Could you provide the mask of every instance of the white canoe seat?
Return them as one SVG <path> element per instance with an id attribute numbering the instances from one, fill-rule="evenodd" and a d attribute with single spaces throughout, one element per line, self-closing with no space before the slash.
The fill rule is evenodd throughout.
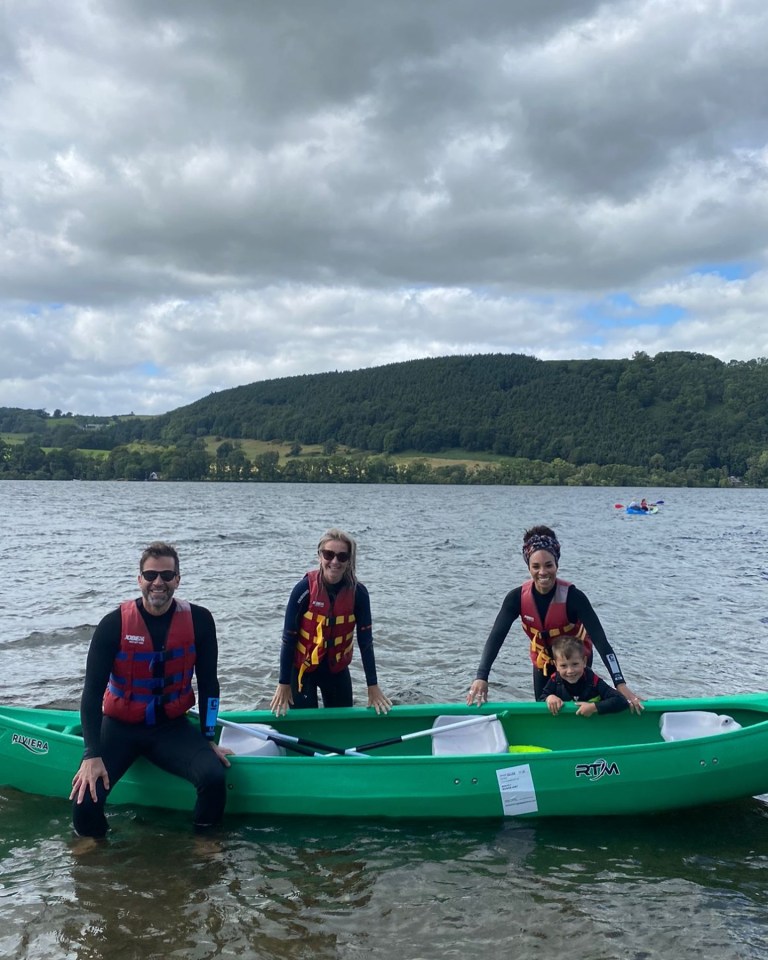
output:
<path id="1" fill-rule="evenodd" d="M 497 718 L 484 723 L 478 723 L 432 735 L 432 755 L 464 755 L 488 753 L 507 753 L 509 745 L 502 724 Z M 433 729 L 459 722 L 466 717 L 454 715 L 443 715 L 436 718 L 432 726 Z"/>
<path id="2" fill-rule="evenodd" d="M 660 722 L 660 730 L 662 738 L 666 741 L 676 741 L 709 736 L 730 732 L 741 729 L 741 725 L 730 716 L 704 711 L 684 711 L 680 712 L 668 712 L 661 715 Z"/>
<path id="3" fill-rule="evenodd" d="M 286 750 L 273 741 L 260 738 L 257 734 L 246 732 L 250 730 L 257 730 L 263 734 L 275 732 L 273 728 L 267 725 L 259 724 L 243 724 L 238 729 L 228 726 L 222 729 L 219 745 L 230 749 L 238 756 L 284 756 Z"/>

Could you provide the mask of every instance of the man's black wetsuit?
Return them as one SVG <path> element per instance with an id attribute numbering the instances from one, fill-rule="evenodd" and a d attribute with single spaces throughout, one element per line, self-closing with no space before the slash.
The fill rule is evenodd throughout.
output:
<path id="1" fill-rule="evenodd" d="M 200 732 L 184 716 L 168 720 L 161 704 L 156 707 L 156 721 L 152 726 L 145 723 L 127 723 L 102 715 L 102 702 L 116 656 L 120 650 L 122 617 L 119 607 L 105 616 L 95 630 L 88 652 L 85 681 L 81 703 L 81 719 L 85 744 L 84 759 L 101 757 L 107 770 L 111 789 L 139 756 L 144 756 L 161 768 L 192 782 L 198 791 L 193 820 L 196 826 L 205 827 L 218 823 L 222 816 L 226 797 L 225 769 L 207 741 L 213 739 L 219 696 L 217 669 L 218 649 L 215 622 L 207 608 L 190 604 L 195 640 L 195 672 L 199 697 Z M 73 803 L 73 821 L 76 832 L 84 836 L 103 837 L 108 829 L 103 809 L 107 794 L 100 780 L 97 786 L 98 800 L 95 804 L 87 791 L 82 803 Z M 157 617 L 146 613 L 140 598 L 137 605 L 151 637 L 155 650 L 163 650 L 176 603 L 172 602 L 169 610 Z M 160 662 L 155 669 L 162 676 L 163 666 Z"/>

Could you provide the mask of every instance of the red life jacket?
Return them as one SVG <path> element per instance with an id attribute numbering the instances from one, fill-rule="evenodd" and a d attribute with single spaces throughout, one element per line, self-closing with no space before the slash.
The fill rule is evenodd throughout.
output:
<path id="1" fill-rule="evenodd" d="M 524 630 L 530 640 L 530 659 L 534 666 L 548 676 L 554 671 L 554 663 L 552 658 L 551 641 L 559 636 L 570 635 L 583 640 L 587 657 L 591 655 L 592 643 L 581 622 L 569 623 L 566 605 L 568 589 L 571 583 L 557 578 L 554 596 L 550 602 L 543 625 L 533 596 L 534 584 L 532 579 L 525 582 L 521 589 L 521 622 Z"/>
<path id="2" fill-rule="evenodd" d="M 120 650 L 115 658 L 103 702 L 103 714 L 125 722 L 155 724 L 157 706 L 162 706 L 166 717 L 172 719 L 181 716 L 195 704 L 195 697 L 191 682 L 196 658 L 191 608 L 188 601 L 176 599 L 164 651 L 156 651 L 148 628 L 134 599 L 120 605 L 122 622 Z M 162 676 L 155 676 L 154 666 L 159 663 L 163 664 Z"/>
<path id="3" fill-rule="evenodd" d="M 298 690 L 302 689 L 302 674 L 316 670 L 323 658 L 327 656 L 329 669 L 333 673 L 338 673 L 350 664 L 353 655 L 355 622 L 354 607 L 356 589 L 345 586 L 336 595 L 332 603 L 321 577 L 320 570 L 316 569 L 307 573 L 310 591 L 308 607 L 302 618 L 294 660 L 294 666 L 299 669 Z"/>

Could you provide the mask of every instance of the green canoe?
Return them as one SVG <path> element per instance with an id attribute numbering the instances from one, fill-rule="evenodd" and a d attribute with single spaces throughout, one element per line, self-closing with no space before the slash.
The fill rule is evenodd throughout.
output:
<path id="1" fill-rule="evenodd" d="M 333 813 L 334 817 L 471 818 L 640 814 L 726 801 L 768 793 L 768 694 L 745 694 L 725 697 L 649 701 L 643 715 L 576 716 L 573 703 L 555 718 L 539 703 L 497 703 L 474 709 L 454 704 L 398 706 L 384 717 L 362 708 L 293 711 L 278 720 L 266 711 L 224 713 L 225 723 L 267 725 L 278 736 L 323 744 L 314 756 L 278 747 L 260 736 L 244 735 L 225 725 L 225 741 L 233 732 L 240 751 L 228 772 L 228 814 L 306 816 Z M 83 751 L 77 712 L 0 706 L 0 784 L 25 792 L 66 798 Z M 194 803 L 192 786 L 140 760 L 114 789 L 109 802 L 189 810 Z M 367 745 L 366 756 L 324 755 L 325 745 L 340 749 Z M 427 735 L 439 715 L 446 729 Z M 458 728 L 455 723 L 482 716 L 487 719 Z M 383 740 L 398 741 L 386 746 L 370 746 Z"/>

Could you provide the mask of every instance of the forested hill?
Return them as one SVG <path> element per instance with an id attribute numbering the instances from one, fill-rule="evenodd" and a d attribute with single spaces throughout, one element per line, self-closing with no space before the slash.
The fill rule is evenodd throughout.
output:
<path id="1" fill-rule="evenodd" d="M 521 355 L 477 355 L 418 360 L 350 372 L 300 376 L 261 382 L 221 391 L 171 413 L 133 424 L 134 433 L 146 439 L 180 440 L 183 436 L 216 435 L 232 439 L 295 440 L 305 445 L 335 442 L 355 449 L 394 454 L 408 449 L 428 453 L 452 448 L 548 461 L 560 458 L 573 464 L 616 463 L 657 467 L 668 471 L 679 467 L 726 468 L 729 474 L 744 475 L 748 459 L 768 448 L 768 360 L 726 363 L 701 353 L 669 352 L 618 360 L 544 361 Z"/>
<path id="2" fill-rule="evenodd" d="M 391 470 L 389 459 L 411 462 L 413 455 L 447 455 L 446 460 L 496 460 L 496 472 L 452 473 L 447 482 L 546 482 L 614 483 L 727 484 L 733 475 L 755 485 L 768 485 L 768 359 L 726 363 L 702 354 L 670 352 L 618 360 L 544 361 L 521 355 L 479 355 L 417 360 L 362 370 L 274 379 L 219 392 L 163 415 L 97 417 L 0 407 L 0 434 L 25 436 L 15 444 L 0 439 L 0 474 L 9 477 L 144 478 L 152 472 L 175 479 L 346 479 L 410 482 L 413 471 Z M 236 441 L 251 439 L 296 449 L 319 445 L 326 459 L 295 458 L 279 463 L 275 450 L 248 461 Z M 77 451 L 103 451 L 106 460 L 80 455 Z M 333 454 L 347 458 L 345 466 Z"/>

